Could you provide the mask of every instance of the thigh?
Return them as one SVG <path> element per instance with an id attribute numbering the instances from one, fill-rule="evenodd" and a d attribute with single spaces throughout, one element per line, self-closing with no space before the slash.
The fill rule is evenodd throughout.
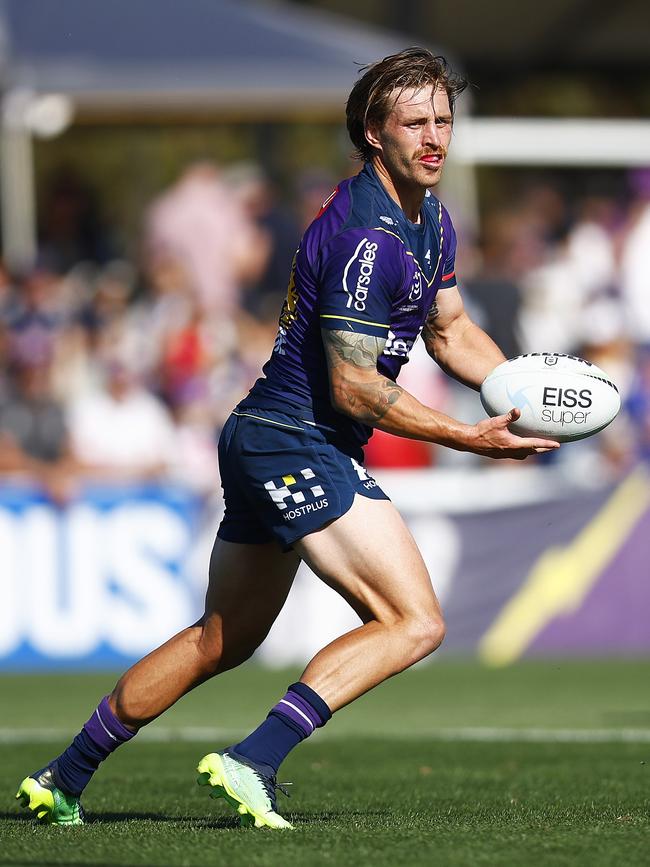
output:
<path id="1" fill-rule="evenodd" d="M 295 417 L 276 411 L 239 408 L 228 420 L 220 441 L 220 464 L 226 504 L 225 514 L 217 535 L 227 541 L 238 543 L 266 542 L 275 539 L 285 551 L 291 549 L 296 540 L 315 531 L 338 518 L 350 509 L 356 494 L 375 499 L 387 499 L 386 495 L 360 464 L 329 442 L 322 431 Z"/>
<path id="2" fill-rule="evenodd" d="M 219 642 L 227 656 L 230 651 L 235 655 L 243 650 L 254 650 L 266 636 L 283 606 L 293 582 L 300 560 L 295 552 L 283 553 L 277 543 L 251 544 L 232 543 L 216 538 L 211 555 L 203 624 L 210 640 Z"/>
<path id="3" fill-rule="evenodd" d="M 304 537 L 294 545 L 295 549 L 321 579 L 346 599 L 363 621 L 376 620 L 389 623 L 408 617 L 422 618 L 441 613 L 428 571 L 412 535 L 391 501 L 370 499 L 357 495 L 349 511 L 325 527 Z"/>

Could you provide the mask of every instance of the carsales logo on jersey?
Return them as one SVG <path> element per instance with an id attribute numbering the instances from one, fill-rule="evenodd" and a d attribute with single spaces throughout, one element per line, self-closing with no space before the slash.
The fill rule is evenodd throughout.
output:
<path id="1" fill-rule="evenodd" d="M 357 247 L 353 255 L 347 262 L 343 275 L 343 287 L 348 296 L 346 307 L 351 307 L 360 312 L 366 310 L 366 304 L 378 246 L 377 242 L 370 242 L 368 238 L 364 238 Z M 356 283 L 354 278 L 356 274 Z"/>

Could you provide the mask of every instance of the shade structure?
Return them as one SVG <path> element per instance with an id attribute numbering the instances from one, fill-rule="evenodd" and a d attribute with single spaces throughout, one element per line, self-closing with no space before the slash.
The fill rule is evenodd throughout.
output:
<path id="1" fill-rule="evenodd" d="M 0 93 L 2 103 L 0 183 L 4 257 L 15 269 L 29 267 L 35 256 L 35 215 L 31 136 L 61 132 L 70 116 L 88 122 L 141 121 L 207 115 L 212 122 L 235 117 L 253 122 L 313 115 L 342 122 L 346 98 L 361 66 L 408 46 L 408 37 L 278 0 L 33 0 L 0 0 Z"/>
<path id="2" fill-rule="evenodd" d="M 253 2 L 246 0 L 40 0 L 0 0 L 0 83 L 4 91 L 25 87 L 37 93 L 56 92 L 68 95 L 80 112 L 187 110 L 202 108 L 227 108 L 245 112 L 317 109 L 341 113 L 344 102 L 360 66 L 407 46 L 408 38 L 336 16 L 280 2 Z"/>

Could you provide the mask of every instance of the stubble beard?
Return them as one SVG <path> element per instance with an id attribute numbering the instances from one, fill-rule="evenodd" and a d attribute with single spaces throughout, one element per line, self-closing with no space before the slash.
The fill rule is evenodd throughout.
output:
<path id="1" fill-rule="evenodd" d="M 448 147 L 442 146 L 436 149 L 425 148 L 415 153 L 411 161 L 412 171 L 412 175 L 423 188 L 426 189 L 435 186 L 440 182 L 448 151 Z M 442 163 L 433 170 L 428 168 L 420 162 L 421 157 L 428 155 L 440 155 L 442 158 Z"/>

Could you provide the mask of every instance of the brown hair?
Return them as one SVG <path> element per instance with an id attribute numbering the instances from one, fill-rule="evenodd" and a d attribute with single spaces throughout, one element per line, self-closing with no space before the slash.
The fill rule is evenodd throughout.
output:
<path id="1" fill-rule="evenodd" d="M 349 96 L 346 107 L 347 129 L 352 142 L 356 147 L 355 156 L 366 162 L 372 158 L 374 150 L 366 138 L 365 131 L 370 123 L 382 125 L 386 119 L 396 100 L 389 99 L 396 88 L 400 93 L 406 88 L 419 88 L 434 84 L 446 90 L 453 115 L 456 97 L 467 87 L 467 80 L 452 71 L 444 57 L 434 55 L 425 48 L 411 47 L 375 63 L 361 68 L 362 76 L 355 84 Z"/>

